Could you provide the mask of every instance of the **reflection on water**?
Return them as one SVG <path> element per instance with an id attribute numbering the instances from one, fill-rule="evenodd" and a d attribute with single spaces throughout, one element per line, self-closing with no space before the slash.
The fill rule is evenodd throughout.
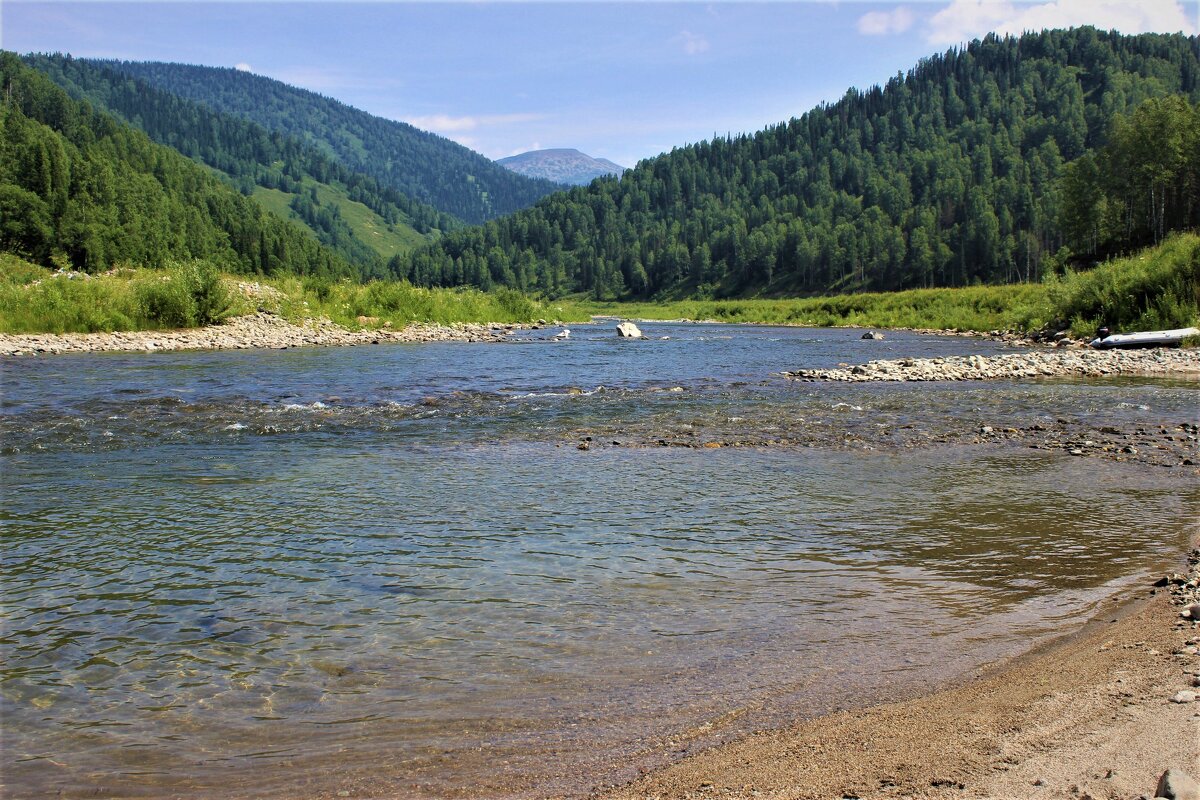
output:
<path id="1" fill-rule="evenodd" d="M 866 453 L 826 449 L 574 449 L 579 430 L 651 440 L 662 430 L 776 435 L 817 419 L 849 429 L 938 415 L 1004 420 L 1065 412 L 1151 424 L 1194 408 L 1193 385 L 1058 383 L 980 387 L 828 387 L 771 380 L 772 371 L 858 357 L 845 332 L 739 328 L 718 339 L 708 327 L 649 327 L 672 339 L 627 347 L 596 335 L 567 345 L 447 346 L 34 360 L 5 363 L 3 431 L 3 775 L 11 796 L 105 792 L 127 795 L 449 794 L 470 788 L 487 796 L 579 791 L 725 735 L 925 685 L 1008 653 L 1086 612 L 1118 582 L 1174 557 L 1200 504 L 1200 488 L 1178 475 L 1029 451 L 956 448 Z M 899 336 L 888 344 L 904 356 L 979 344 Z"/>

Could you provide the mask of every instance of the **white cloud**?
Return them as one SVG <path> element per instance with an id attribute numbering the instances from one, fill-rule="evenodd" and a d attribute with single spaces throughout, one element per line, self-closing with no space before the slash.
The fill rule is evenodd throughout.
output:
<path id="1" fill-rule="evenodd" d="M 911 27 L 915 19 L 913 12 L 906 7 L 902 6 L 890 12 L 878 11 L 869 12 L 860 17 L 857 24 L 858 31 L 862 34 L 871 36 L 903 33 Z"/>
<path id="2" fill-rule="evenodd" d="M 710 42 L 702 35 L 693 33 L 687 30 L 683 30 L 676 36 L 672 38 L 672 42 L 679 43 L 686 55 L 695 55 L 707 52 L 710 48 Z"/>
<path id="3" fill-rule="evenodd" d="M 495 158 L 509 157 L 522 154 L 528 152 L 536 151 L 544 149 L 543 145 L 539 141 L 535 141 L 527 146 L 515 148 L 504 152 Z"/>
<path id="4" fill-rule="evenodd" d="M 235 70 L 246 72 L 253 72 L 251 65 L 245 62 L 238 62 L 234 67 Z"/>
<path id="5" fill-rule="evenodd" d="M 409 117 L 404 118 L 403 121 L 422 129 L 444 134 L 457 133 L 487 127 L 533 122 L 544 119 L 545 115 L 529 113 L 506 114 L 451 116 L 443 114 Z"/>
<path id="6" fill-rule="evenodd" d="M 980 37 L 989 32 L 1018 35 L 1026 31 L 1091 25 L 1104 30 L 1115 29 L 1125 34 L 1152 32 L 1181 32 L 1193 34 L 1198 30 L 1196 15 L 1187 13 L 1179 0 L 1056 0 L 1040 3 L 1015 3 L 1010 0 L 955 0 L 932 16 L 925 37 L 933 44 L 956 44 Z"/>

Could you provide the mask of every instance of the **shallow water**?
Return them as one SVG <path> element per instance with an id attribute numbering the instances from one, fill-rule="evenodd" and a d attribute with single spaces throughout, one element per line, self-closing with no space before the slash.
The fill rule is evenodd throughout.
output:
<path id="1" fill-rule="evenodd" d="M 1195 419 L 1196 383 L 1146 380 L 914 385 L 798 385 L 772 373 L 876 358 L 1000 351 L 996 343 L 895 333 L 882 342 L 861 341 L 851 331 L 647 324 L 653 342 L 617 341 L 607 326 L 573 328 L 571 342 L 521 341 L 500 345 L 448 344 L 249 352 L 71 356 L 5 361 L 2 414 L 4 628 L 0 694 L 6 795 L 220 795 L 539 794 L 582 791 L 740 731 L 910 692 L 968 672 L 1079 619 L 1130 578 L 1173 561 L 1200 506 L 1200 486 L 1177 472 L 1008 448 L 851 449 L 834 446 L 829 434 L 951 422 L 1000 425 L 1070 416 L 1087 424 L 1154 425 Z M 762 445 L 803 440 L 812 433 L 817 447 L 667 448 L 641 445 L 736 438 Z"/>

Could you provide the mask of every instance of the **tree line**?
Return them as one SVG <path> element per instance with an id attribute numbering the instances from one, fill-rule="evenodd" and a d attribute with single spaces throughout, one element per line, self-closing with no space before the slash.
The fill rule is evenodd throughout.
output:
<path id="1" fill-rule="evenodd" d="M 1122 237 L 1104 239 L 1111 246 L 1143 240 L 1148 231 L 1195 223 L 1196 187 L 1176 181 L 1168 168 L 1144 175 L 1143 166 L 1116 167 L 1103 149 L 1109 141 L 1141 142 L 1141 104 L 1160 97 L 1189 107 L 1200 98 L 1200 51 L 1196 37 L 1150 34 L 1131 37 L 1084 28 L 1000 38 L 994 35 L 922 61 L 913 69 L 867 91 L 850 90 L 842 99 L 752 135 L 718 137 L 639 163 L 623 176 L 547 197 L 528 210 L 444 237 L 427 248 L 394 259 L 389 271 L 422 285 L 506 285 L 550 296 L 584 291 L 598 298 L 783 295 L 1015 282 L 1037 279 L 1069 242 L 1079 246 L 1079 226 L 1101 217 L 1105 236 L 1116 233 L 1115 218 L 1148 221 L 1146 231 L 1129 221 Z M 1115 199 L 1097 211 L 1070 207 L 1064 227 L 1064 196 L 1078 199 L 1080 191 L 1059 191 L 1064 175 L 1086 181 L 1088 153 L 1105 176 L 1136 172 L 1130 183 L 1111 187 Z"/>
<path id="2" fill-rule="evenodd" d="M 174 150 L 152 142 L 146 135 L 70 96 L 45 75 L 23 64 L 16 54 L 0 51 L 0 248 L 42 264 L 98 272 L 120 264 L 155 266 L 173 259 L 204 259 L 226 270 L 248 273 L 290 273 L 338 278 L 359 276 L 356 268 L 300 228 L 269 213 L 214 174 Z"/>
<path id="3" fill-rule="evenodd" d="M 350 170 L 313 145 L 242 119 L 176 96 L 96 62 L 59 55 L 26 55 L 25 62 L 47 75 L 75 98 L 85 100 L 138 128 L 155 141 L 168 146 L 227 175 L 243 194 L 250 195 L 258 185 L 297 195 L 305 191 L 305 180 L 340 188 L 352 200 L 368 207 L 388 225 L 407 225 L 426 236 L 465 227 L 456 217 L 414 200 L 395 189 L 380 186 L 374 178 Z M 321 241 L 356 266 L 363 275 L 385 277 L 383 260 L 337 216 L 337 208 L 321 208 L 315 198 L 292 203 L 297 215 L 313 229 Z"/>

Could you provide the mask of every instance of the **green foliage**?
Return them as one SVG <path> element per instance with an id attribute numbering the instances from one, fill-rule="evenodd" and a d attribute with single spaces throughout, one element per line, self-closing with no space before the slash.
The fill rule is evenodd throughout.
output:
<path id="1" fill-rule="evenodd" d="M 167 269 L 135 269 L 122 267 L 94 277 L 83 273 L 57 273 L 9 254 L 0 253 L 0 332 L 14 333 L 122 331 L 188 327 L 213 323 L 254 310 L 252 303 L 229 288 L 233 276 L 222 276 L 212 263 L 196 260 L 171 264 Z M 267 293 L 255 303 L 297 322 L 314 317 L 326 317 L 348 327 L 402 327 L 411 323 L 527 323 L 542 318 L 582 321 L 588 318 L 585 312 L 569 305 L 549 305 L 504 288 L 493 293 L 470 289 L 426 289 L 400 281 L 374 281 L 364 284 L 318 276 L 287 276 L 259 280 Z"/>
<path id="2" fill-rule="evenodd" d="M 193 261 L 172 264 L 167 270 L 139 270 L 122 267 L 98 277 L 76 272 L 56 273 L 8 254 L 0 254 L 0 332 L 11 333 L 78 333 L 190 327 L 219 322 L 231 314 L 248 309 L 236 304 L 217 268 L 209 262 Z"/>
<path id="3" fill-rule="evenodd" d="M 328 155 L 330 162 L 362 175 L 421 204 L 470 223 L 479 223 L 522 209 L 561 187 L 549 181 L 529 178 L 511 171 L 454 142 L 400 122 L 378 118 L 331 99 L 260 76 L 236 70 L 178 64 L 122 62 L 95 62 L 173 94 L 200 103 L 211 109 L 247 119 L 272 132 L 298 141 L 311 142 Z M 440 223 L 429 227 L 447 228 Z"/>
<path id="4" fill-rule="evenodd" d="M 713 301 L 685 300 L 667 303 L 580 303 L 577 308 L 588 313 L 646 319 L 685 319 L 726 322 L 815 326 L 848 326 L 982 331 L 1020 327 L 1046 315 L 1046 290 L 1039 283 L 1018 285 L 908 290 L 894 293 L 862 293 L 815 298 L 784 300 L 757 299 Z"/>
<path id="5" fill-rule="evenodd" d="M 312 316 L 322 316 L 349 327 L 390 325 L 398 328 L 411 323 L 529 323 L 541 318 L 582 321 L 589 317 L 583 310 L 562 304 L 552 305 L 536 300 L 510 289 L 502 288 L 489 292 L 466 288 L 436 289 L 417 287 L 405 281 L 373 281 L 363 285 L 346 281 L 321 285 L 310 281 L 286 280 L 273 284 L 288 297 L 282 309 L 286 316 L 296 319 Z"/>
<path id="6" fill-rule="evenodd" d="M 1160 241 L 1168 232 L 1200 227 L 1200 104 L 1192 104 L 1180 96 L 1147 99 L 1128 115 L 1118 114 L 1112 119 L 1108 142 L 1094 154 L 1090 152 L 1066 167 L 1060 189 L 1062 195 L 1061 224 L 1076 252 L 1096 255 L 1123 252 Z"/>
<path id="7" fill-rule="evenodd" d="M 1006 38 L 992 37 L 923 61 L 913 70 L 865 91 L 851 90 L 841 100 L 755 134 L 712 139 L 641 163 L 622 176 L 550 196 L 526 210 L 478 228 L 455 232 L 393 264 L 392 271 L 420 285 L 505 285 L 550 296 L 585 293 L 592 297 L 681 298 L 700 291 L 717 298 L 796 295 L 1037 281 L 1048 258 L 1063 248 L 1059 186 L 1065 165 L 1106 144 L 1113 116 L 1132 113 L 1148 98 L 1164 98 L 1162 108 L 1174 108 L 1172 97 L 1200 100 L 1200 49 L 1197 38 L 1178 35 L 1129 36 L 1083 28 Z M 1163 228 L 1171 228 L 1172 171 L 1166 165 L 1138 186 L 1155 185 Z M 1134 126 L 1126 139 L 1143 136 L 1136 131 L 1180 130 L 1151 120 Z M 1079 226 L 1088 227 L 1087 211 L 1072 197 Z M 1085 186 L 1090 176 L 1083 164 L 1070 178 Z"/>
<path id="8" fill-rule="evenodd" d="M 1112 260 L 1086 272 L 1071 272 L 1047 285 L 1055 319 L 1068 321 L 1076 335 L 1093 336 L 1099 327 L 1106 326 L 1115 332 L 1128 332 L 1182 328 L 1197 325 L 1200 318 L 1200 235 L 1189 233 L 1172 236 L 1161 245 L 1129 257 Z"/>

